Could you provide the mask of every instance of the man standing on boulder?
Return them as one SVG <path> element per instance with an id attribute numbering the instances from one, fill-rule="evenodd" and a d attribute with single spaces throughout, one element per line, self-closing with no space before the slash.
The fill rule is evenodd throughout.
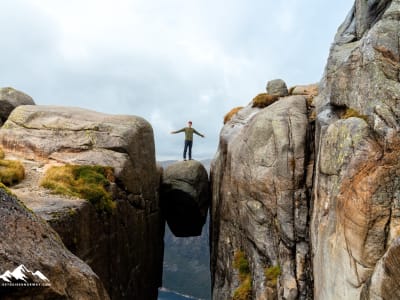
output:
<path id="1" fill-rule="evenodd" d="M 198 132 L 193 128 L 192 127 L 192 121 L 189 121 L 188 123 L 188 127 L 185 127 L 181 129 L 176 131 L 172 131 L 171 134 L 177 134 L 175 133 L 185 132 L 185 140 L 184 147 L 183 158 L 186 162 L 186 155 L 188 149 L 189 151 L 189 160 L 192 160 L 192 153 L 193 137 L 193 133 L 194 133 L 204 138 L 205 136 L 202 134 Z"/>

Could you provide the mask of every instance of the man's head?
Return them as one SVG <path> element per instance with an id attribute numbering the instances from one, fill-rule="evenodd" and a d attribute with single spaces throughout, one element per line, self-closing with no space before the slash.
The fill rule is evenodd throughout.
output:
<path id="1" fill-rule="evenodd" d="M 188 121 L 188 126 L 191 127 L 192 125 L 192 121 Z"/>

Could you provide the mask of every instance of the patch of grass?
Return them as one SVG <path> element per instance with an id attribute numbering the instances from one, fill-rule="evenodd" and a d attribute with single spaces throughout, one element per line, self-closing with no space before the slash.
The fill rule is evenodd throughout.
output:
<path id="1" fill-rule="evenodd" d="M 267 286 L 271 288 L 276 288 L 278 278 L 281 273 L 281 269 L 279 265 L 275 265 L 277 266 L 273 266 L 266 268 L 265 267 L 264 273 L 266 280 Z"/>
<path id="2" fill-rule="evenodd" d="M 347 119 L 351 117 L 361 118 L 362 119 L 366 122 L 368 122 L 368 116 L 364 115 L 362 115 L 357 111 L 351 108 L 346 108 L 346 109 L 341 117 L 343 119 Z"/>
<path id="3" fill-rule="evenodd" d="M 250 269 L 249 263 L 243 251 L 236 251 L 234 257 L 233 263 L 233 267 L 238 270 L 239 274 L 240 282 L 240 286 L 236 289 L 234 293 L 233 300 L 251 300 L 251 291 L 252 287 Z"/>
<path id="4" fill-rule="evenodd" d="M 263 108 L 268 106 L 275 102 L 279 99 L 279 96 L 277 95 L 271 95 L 266 93 L 262 93 L 253 98 L 252 103 L 253 103 L 252 106 L 253 107 Z"/>
<path id="5" fill-rule="evenodd" d="M 6 186 L 10 186 L 18 183 L 24 179 L 25 177 L 25 171 L 24 167 L 22 163 L 16 160 L 5 160 L 5 155 L 4 151 L 0 146 L 0 182 Z"/>
<path id="6" fill-rule="evenodd" d="M 251 298 L 251 291 L 252 287 L 250 275 L 247 275 L 241 283 L 241 285 L 236 289 L 234 293 L 233 300 L 250 300 Z"/>
<path id="7" fill-rule="evenodd" d="M 242 251 L 236 251 L 234 257 L 233 263 L 233 267 L 238 270 L 240 275 L 246 275 L 250 273 L 250 269 L 249 264 L 244 252 Z"/>
<path id="8" fill-rule="evenodd" d="M 21 162 L 14 160 L 8 160 L 0 159 L 0 182 L 7 186 L 10 186 L 18 183 L 24 179 L 25 175 L 25 171 L 23 166 Z"/>
<path id="9" fill-rule="evenodd" d="M 67 165 L 63 166 L 53 166 L 47 170 L 41 182 L 41 186 L 52 190 L 57 194 L 72 196 L 88 200 L 93 204 L 98 211 L 111 213 L 116 206 L 116 204 L 113 200 L 111 194 L 107 191 L 107 187 L 114 181 L 113 169 L 111 167 L 78 165 Z"/>
<path id="10" fill-rule="evenodd" d="M 236 107 L 234 108 L 230 111 L 224 116 L 224 124 L 225 124 L 232 119 L 233 116 L 243 108 L 243 107 L 239 106 L 241 107 Z"/>

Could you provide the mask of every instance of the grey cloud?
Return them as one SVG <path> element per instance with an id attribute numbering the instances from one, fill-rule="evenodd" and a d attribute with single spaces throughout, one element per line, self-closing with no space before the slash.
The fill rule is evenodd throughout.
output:
<path id="1" fill-rule="evenodd" d="M 158 158 L 180 158 L 183 146 L 183 136 L 170 135 L 169 130 L 182 128 L 190 118 L 195 128 L 206 135 L 206 139 L 195 136 L 194 158 L 210 158 L 216 152 L 223 115 L 234 106 L 245 105 L 258 93 L 264 91 L 266 81 L 280 76 L 290 84 L 315 82 L 320 78 L 333 34 L 347 12 L 345 0 L 336 2 L 309 0 L 303 3 L 299 1 L 288 1 L 295 4 L 294 19 L 296 27 L 294 31 L 280 32 L 273 19 L 280 16 L 280 11 L 276 11 L 276 1 L 257 1 L 253 3 L 242 1 L 232 1 L 229 5 L 209 0 L 177 10 L 178 1 L 172 1 L 167 12 L 154 4 L 145 4 L 142 28 L 125 28 L 123 32 L 115 32 L 113 37 L 111 29 L 103 34 L 98 32 L 86 45 L 67 44 L 74 51 L 84 46 L 82 56 L 72 54 L 63 48 L 70 40 L 64 38 L 55 18 L 42 11 L 29 0 L 0 2 L 1 35 L 0 86 L 12 86 L 31 95 L 38 104 L 48 104 L 78 106 L 108 113 L 139 115 L 151 122 L 154 130 Z M 326 8 L 335 12 L 335 19 L 326 17 Z M 143 11 L 134 11 L 137 15 Z"/>

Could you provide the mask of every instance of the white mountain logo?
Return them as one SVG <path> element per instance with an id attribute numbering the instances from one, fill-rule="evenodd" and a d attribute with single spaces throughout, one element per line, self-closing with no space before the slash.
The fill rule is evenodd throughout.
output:
<path id="1" fill-rule="evenodd" d="M 3 273 L 0 277 L 0 285 L 12 286 L 14 285 L 24 285 L 24 283 L 28 285 L 43 286 L 50 286 L 50 281 L 44 274 L 39 271 L 33 272 L 28 269 L 22 264 L 15 268 L 12 272 L 8 270 Z"/>

